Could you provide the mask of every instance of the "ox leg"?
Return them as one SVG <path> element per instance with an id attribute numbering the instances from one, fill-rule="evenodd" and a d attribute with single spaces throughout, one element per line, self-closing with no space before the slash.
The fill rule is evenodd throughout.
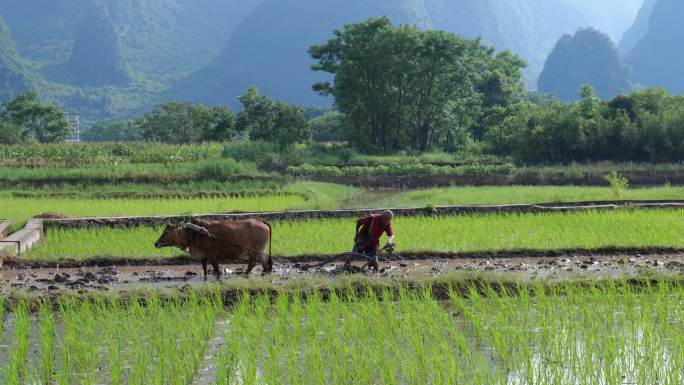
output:
<path id="1" fill-rule="evenodd" d="M 272 267 L 269 262 L 268 259 L 266 259 L 261 262 L 263 270 L 262 275 L 268 275 L 272 273 Z"/>
<path id="2" fill-rule="evenodd" d="M 208 280 L 207 279 L 208 271 L 208 266 L 207 268 L 208 262 L 206 259 L 203 259 L 201 262 L 203 270 L 204 281 Z"/>
<path id="3" fill-rule="evenodd" d="M 217 259 L 212 261 L 212 266 L 214 270 L 214 273 L 218 281 L 219 280 L 220 282 L 221 278 L 221 274 L 220 267 Z"/>
<path id="4" fill-rule="evenodd" d="M 244 274 L 248 276 L 256 265 L 256 262 L 254 258 L 250 257 L 247 268 Z"/>

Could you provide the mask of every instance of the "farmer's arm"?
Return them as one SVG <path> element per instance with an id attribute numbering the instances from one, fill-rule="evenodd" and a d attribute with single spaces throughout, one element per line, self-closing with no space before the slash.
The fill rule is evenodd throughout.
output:
<path id="1" fill-rule="evenodd" d="M 394 244 L 395 234 L 391 224 L 390 224 L 386 227 L 385 231 L 388 237 L 388 241 L 386 242 L 389 244 Z"/>
<path id="2" fill-rule="evenodd" d="M 355 234 L 356 235 L 358 234 L 361 227 L 366 226 L 368 225 L 370 221 L 370 217 L 365 217 L 358 220 L 357 219 Z"/>

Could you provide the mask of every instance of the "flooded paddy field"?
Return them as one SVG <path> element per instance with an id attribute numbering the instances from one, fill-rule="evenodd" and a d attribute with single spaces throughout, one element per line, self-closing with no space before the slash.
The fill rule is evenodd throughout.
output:
<path id="1" fill-rule="evenodd" d="M 337 261 L 320 266 L 326 259 L 315 260 L 311 257 L 295 262 L 281 260 L 275 263 L 273 274 L 260 279 L 261 267 L 257 267 L 248 278 L 244 276 L 245 264 L 221 264 L 222 281 L 226 283 L 239 282 L 248 283 L 250 279 L 265 280 L 277 285 L 303 279 L 340 276 L 354 274 L 382 278 L 408 278 L 415 279 L 437 277 L 456 272 L 491 272 L 514 278 L 527 280 L 540 279 L 557 280 L 581 278 L 585 279 L 620 278 L 650 274 L 676 275 L 684 272 L 684 253 L 656 253 L 652 254 L 626 253 L 614 254 L 587 253 L 583 254 L 556 254 L 528 256 L 478 257 L 415 256 L 408 258 L 380 262 L 380 269 L 376 271 L 364 268 L 364 263 L 356 261 L 346 267 L 344 262 Z M 146 264 L 142 261 L 93 261 L 94 267 L 86 261 L 9 266 L 0 272 L 0 292 L 48 292 L 93 290 L 116 291 L 140 289 L 199 287 L 217 282 L 211 269 L 206 282 L 203 278 L 201 265 L 185 260 L 154 264 L 155 259 Z"/>
<path id="2" fill-rule="evenodd" d="M 636 287 L 618 281 L 548 286 L 541 282 L 512 286 L 508 289 L 493 285 L 473 286 L 465 291 L 448 290 L 445 300 L 436 300 L 428 286 L 374 290 L 370 288 L 337 293 L 311 289 L 305 294 L 241 294 L 235 303 L 224 303 L 218 292 L 186 290 L 179 296 L 162 299 L 153 293 L 124 302 L 103 293 L 86 299 L 63 293 L 54 303 L 44 302 L 36 309 L 21 301 L 5 311 L 0 332 L 0 381 L 4 384 L 217 384 L 490 384 L 680 384 L 683 380 L 684 340 L 681 336 L 684 290 L 676 281 L 663 280 L 658 283 Z"/>

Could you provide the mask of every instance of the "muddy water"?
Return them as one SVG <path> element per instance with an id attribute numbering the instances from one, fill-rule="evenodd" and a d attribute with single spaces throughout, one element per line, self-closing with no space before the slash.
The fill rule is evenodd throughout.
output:
<path id="1" fill-rule="evenodd" d="M 608 278 L 635 275 L 646 271 L 662 273 L 684 273 L 684 254 L 666 255 L 637 255 L 577 256 L 481 259 L 427 259 L 385 262 L 381 262 L 379 272 L 361 270 L 361 263 L 353 264 L 353 269 L 344 269 L 341 263 L 334 263 L 320 268 L 314 263 L 277 263 L 269 280 L 276 284 L 307 277 L 328 277 L 349 272 L 383 277 L 404 278 L 433 277 L 455 272 L 495 272 L 514 278 L 532 279 L 597 278 Z M 187 286 L 199 286 L 217 281 L 210 275 L 205 283 L 200 265 L 162 266 L 122 266 L 79 268 L 0 269 L 0 294 L 15 291 L 103 290 L 112 290 L 116 291 L 143 288 L 177 288 Z M 227 282 L 244 279 L 244 265 L 222 265 L 223 282 Z M 257 277 L 262 273 L 259 266 L 252 273 L 251 277 Z"/>

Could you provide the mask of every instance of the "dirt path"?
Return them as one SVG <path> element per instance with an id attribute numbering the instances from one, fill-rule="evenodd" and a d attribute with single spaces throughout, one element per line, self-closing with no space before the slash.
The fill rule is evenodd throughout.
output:
<path id="1" fill-rule="evenodd" d="M 336 262 L 320 268 L 316 262 L 289 262 L 276 264 L 274 274 L 266 278 L 276 284 L 310 277 L 332 277 L 342 274 L 356 273 L 381 277 L 408 278 L 433 277 L 455 272 L 490 272 L 527 279 L 598 278 L 629 276 L 647 272 L 679 274 L 684 272 L 684 253 L 664 254 L 622 254 L 595 255 L 577 254 L 522 257 L 461 258 L 457 259 L 429 258 L 381 262 L 379 272 L 362 271 L 360 262 L 352 264 L 351 269 L 345 269 L 342 262 Z M 7 268 L 0 271 L 0 294 L 15 291 L 44 291 L 48 292 L 98 290 L 124 291 L 145 288 L 178 288 L 188 286 L 200 286 L 217 282 L 212 275 L 204 282 L 199 264 L 159 265 L 62 268 Z M 221 266 L 225 282 L 245 279 L 243 275 L 244 265 L 225 264 Z M 262 270 L 256 268 L 249 279 L 258 279 Z"/>

